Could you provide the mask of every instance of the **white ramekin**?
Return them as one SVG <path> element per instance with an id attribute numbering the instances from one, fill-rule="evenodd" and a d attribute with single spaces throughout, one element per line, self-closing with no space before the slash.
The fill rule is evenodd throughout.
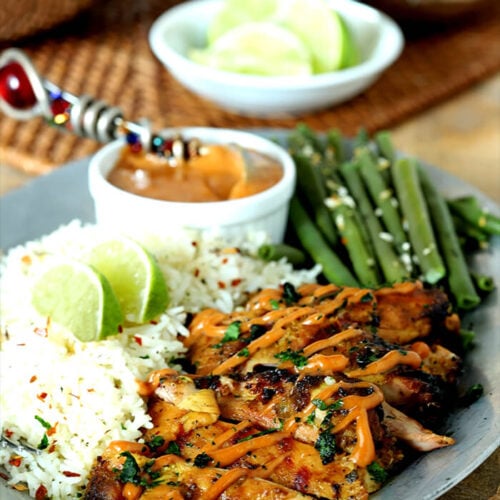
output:
<path id="1" fill-rule="evenodd" d="M 185 139 L 197 138 L 203 143 L 236 143 L 243 147 L 254 150 L 269 156 L 279 162 L 283 169 L 283 176 L 279 182 L 267 190 L 248 197 L 232 200 L 213 202 L 172 202 L 153 199 L 133 194 L 112 185 L 107 179 L 107 175 L 114 166 L 124 145 L 124 140 L 118 140 L 106 145 L 92 157 L 89 168 L 89 190 L 94 201 L 96 221 L 99 225 L 105 225 L 114 230 L 130 233 L 144 232 L 157 233 L 183 228 L 212 231 L 226 237 L 243 237 L 250 231 L 266 231 L 273 242 L 281 242 L 284 236 L 288 215 L 289 203 L 295 188 L 296 174 L 294 162 L 286 150 L 272 141 L 252 133 L 226 129 L 199 127 L 167 129 L 161 132 L 166 137 L 180 134 Z"/>

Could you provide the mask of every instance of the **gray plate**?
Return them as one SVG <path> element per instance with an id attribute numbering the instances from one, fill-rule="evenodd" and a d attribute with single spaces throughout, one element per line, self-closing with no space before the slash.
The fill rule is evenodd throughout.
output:
<path id="1" fill-rule="evenodd" d="M 472 326 L 476 332 L 479 344 L 470 354 L 467 360 L 468 367 L 463 379 L 464 388 L 476 382 L 484 386 L 485 396 L 468 408 L 456 411 L 450 417 L 447 429 L 457 441 L 456 445 L 424 455 L 391 481 L 379 492 L 371 497 L 375 500 L 392 500 L 398 498 L 409 500 L 427 500 L 437 498 L 461 481 L 493 453 L 500 443 L 500 365 L 498 358 L 500 343 L 500 312 L 498 291 L 494 291 L 478 310 L 471 313 L 464 319 L 464 327 Z M 27 185 L 0 198 L 0 247 L 4 250 L 50 232 L 76 218 L 86 222 L 94 222 L 94 212 L 87 186 L 88 159 L 68 164 L 48 175 L 37 178 Z M 494 213 L 500 213 L 500 207 L 476 189 L 453 176 L 430 166 L 425 165 L 431 177 L 446 197 L 474 194 Z M 483 273 L 491 276 L 500 284 L 500 239 L 495 237 L 489 251 L 476 255 L 472 264 Z M 19 493 L 0 484 L 0 497 L 4 500 L 26 500 L 27 495 Z M 274 138 L 283 137 L 283 132 L 260 131 L 264 135 Z"/>

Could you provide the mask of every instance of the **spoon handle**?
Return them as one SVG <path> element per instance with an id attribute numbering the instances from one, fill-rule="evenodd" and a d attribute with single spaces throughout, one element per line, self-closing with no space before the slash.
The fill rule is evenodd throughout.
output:
<path id="1" fill-rule="evenodd" d="M 125 120 L 120 108 L 112 106 L 87 95 L 77 96 L 63 90 L 53 83 L 42 78 L 38 73 L 29 57 L 21 50 L 11 47 L 0 54 L 0 110 L 14 119 L 25 120 L 41 116 L 50 124 L 60 129 L 104 143 L 123 137 L 134 152 L 151 152 L 170 160 L 183 160 L 199 154 L 201 146 L 196 140 L 185 142 L 178 136 L 167 138 L 152 132 L 146 119 L 138 123 Z"/>

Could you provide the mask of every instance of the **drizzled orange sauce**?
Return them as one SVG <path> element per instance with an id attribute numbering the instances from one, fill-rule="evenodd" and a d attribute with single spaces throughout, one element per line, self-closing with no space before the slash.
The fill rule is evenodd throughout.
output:
<path id="1" fill-rule="evenodd" d="M 241 478 L 249 475 L 249 470 L 242 468 L 236 468 L 230 470 L 224 474 L 207 490 L 203 494 L 203 498 L 206 500 L 215 500 L 234 483 Z"/>
<path id="2" fill-rule="evenodd" d="M 144 489 L 140 486 L 136 485 L 132 483 L 126 483 L 123 488 L 122 491 L 122 497 L 126 500 L 138 500 L 142 494 Z"/>
<path id="3" fill-rule="evenodd" d="M 343 355 L 339 354 L 335 355 L 331 355 L 315 354 L 308 360 L 307 365 L 300 370 L 301 376 L 308 375 L 332 375 L 333 373 L 345 370 L 349 363 L 349 359 Z"/>
<path id="4" fill-rule="evenodd" d="M 203 448 L 203 451 L 207 452 L 210 450 L 218 448 L 222 446 L 226 442 L 230 440 L 239 432 L 251 426 L 253 424 L 249 421 L 243 421 L 233 426 L 215 438 L 213 442 Z"/>
<path id="5" fill-rule="evenodd" d="M 211 452 L 210 455 L 214 461 L 224 467 L 229 465 L 253 450 L 269 446 L 278 442 L 289 436 L 290 435 L 286 432 L 277 431 L 272 433 L 246 440 L 227 447 L 223 447 Z"/>
<path id="6" fill-rule="evenodd" d="M 422 363 L 422 359 L 418 353 L 414 351 L 408 351 L 402 352 L 398 350 L 392 350 L 388 352 L 381 358 L 367 365 L 366 367 L 346 372 L 347 375 L 354 378 L 386 372 L 398 365 L 408 365 L 416 369 L 420 367 Z"/>

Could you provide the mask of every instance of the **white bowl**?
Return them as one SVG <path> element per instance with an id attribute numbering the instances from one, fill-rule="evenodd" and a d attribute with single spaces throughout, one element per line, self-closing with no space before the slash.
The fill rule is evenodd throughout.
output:
<path id="1" fill-rule="evenodd" d="M 235 143 L 245 148 L 257 151 L 274 159 L 282 166 L 283 175 L 279 182 L 266 190 L 251 196 L 232 200 L 211 202 L 183 202 L 163 201 L 132 194 L 113 185 L 107 180 L 107 175 L 116 163 L 121 149 L 125 144 L 123 140 L 117 140 L 105 146 L 94 155 L 89 165 L 89 189 L 95 205 L 96 223 L 130 234 L 170 231 L 182 228 L 211 231 L 226 237 L 243 237 L 250 231 L 265 231 L 273 242 L 279 243 L 283 240 L 288 214 L 289 203 L 295 188 L 296 173 L 294 162 L 288 153 L 282 147 L 271 141 L 251 133 L 225 129 L 193 127 L 191 128 L 167 129 L 161 132 L 166 137 L 180 134 L 185 139 L 197 138 L 206 144 Z"/>
<path id="2" fill-rule="evenodd" d="M 284 114 L 298 114 L 332 106 L 352 98 L 366 89 L 400 56 L 404 43 L 402 32 L 396 23 L 386 15 L 371 7 L 349 0 L 328 0 L 331 6 L 344 17 L 360 48 L 362 59 L 360 64 L 343 70 L 309 76 L 276 77 L 244 75 L 215 69 L 191 61 L 187 56 L 189 48 L 205 46 L 207 28 L 218 9 L 222 6 L 223 0 L 196 0 L 183 3 L 168 10 L 155 21 L 150 31 L 149 40 L 152 51 L 178 81 L 195 93 L 229 110 L 248 115 L 268 117 Z"/>

